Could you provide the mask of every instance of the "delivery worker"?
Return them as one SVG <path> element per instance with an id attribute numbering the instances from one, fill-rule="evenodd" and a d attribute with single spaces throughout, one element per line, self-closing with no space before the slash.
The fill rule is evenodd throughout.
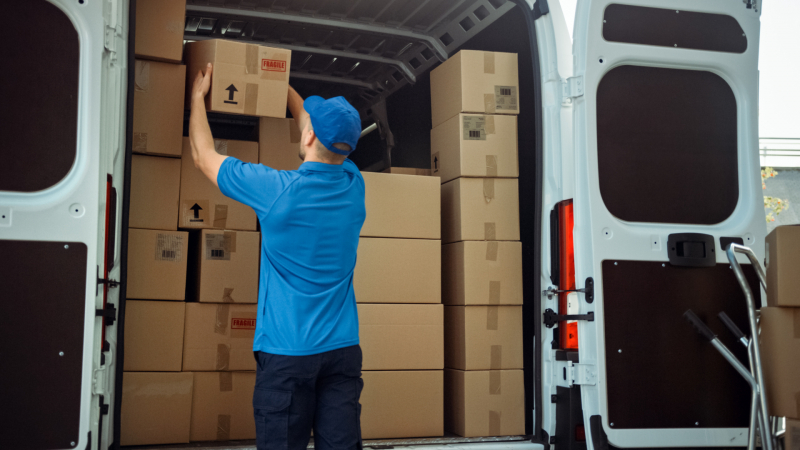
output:
<path id="1" fill-rule="evenodd" d="M 358 112 L 342 97 L 329 99 L 313 96 L 304 100 L 289 86 L 288 106 L 301 132 L 299 155 L 304 162 L 297 171 L 278 171 L 260 164 L 247 163 L 216 153 L 206 114 L 204 99 L 210 87 L 212 65 L 208 64 L 205 74 L 198 72 L 192 90 L 189 136 L 194 163 L 225 195 L 255 209 L 261 228 L 262 240 L 257 322 L 253 347 L 257 362 L 256 383 L 253 400 L 258 450 L 306 449 L 312 428 L 317 450 L 361 448 L 359 397 L 363 386 L 361 377 L 362 355 L 359 343 L 357 311 L 353 285 L 353 277 L 360 231 L 365 219 L 365 185 L 359 170 L 347 157 L 355 148 L 360 135 L 361 123 Z"/>

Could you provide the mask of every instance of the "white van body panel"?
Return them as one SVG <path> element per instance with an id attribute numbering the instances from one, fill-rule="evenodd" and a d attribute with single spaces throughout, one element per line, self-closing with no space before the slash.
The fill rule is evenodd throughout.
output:
<path id="1" fill-rule="evenodd" d="M 726 14 L 736 18 L 748 38 L 747 50 L 742 54 L 629 44 L 605 41 L 602 32 L 604 9 L 614 0 L 580 0 L 577 7 L 574 34 L 574 76 L 581 77 L 585 92 L 574 100 L 573 130 L 575 154 L 574 163 L 574 234 L 576 280 L 594 277 L 595 303 L 580 303 L 580 315 L 594 311 L 594 322 L 578 321 L 579 357 L 582 365 L 587 363 L 597 373 L 597 384 L 581 386 L 582 404 L 587 431 L 590 417 L 599 414 L 610 445 L 622 447 L 745 446 L 747 442 L 747 428 L 632 429 L 614 429 L 609 422 L 606 382 L 603 281 L 601 265 L 604 260 L 667 261 L 665 248 L 668 235 L 677 232 L 707 233 L 717 236 L 738 236 L 762 258 L 764 253 L 765 224 L 759 174 L 757 71 L 760 5 L 748 10 L 742 1 L 730 0 L 629 0 L 623 4 L 677 10 Z M 622 65 L 632 65 L 709 71 L 718 75 L 729 84 L 735 96 L 737 107 L 739 201 L 734 211 L 725 221 L 712 225 L 641 223 L 625 222 L 613 216 L 605 207 L 598 180 L 596 94 L 599 82 L 608 71 Z M 728 262 L 723 251 L 716 254 L 718 264 Z"/>

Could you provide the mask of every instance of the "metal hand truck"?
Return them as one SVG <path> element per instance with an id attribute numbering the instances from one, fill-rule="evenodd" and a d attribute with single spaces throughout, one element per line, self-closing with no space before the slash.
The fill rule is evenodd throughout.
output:
<path id="1" fill-rule="evenodd" d="M 747 305 L 750 333 L 749 339 L 732 321 L 725 312 L 720 312 L 719 317 L 726 326 L 747 349 L 750 371 L 744 366 L 691 309 L 685 312 L 684 316 L 704 338 L 708 340 L 717 350 L 751 386 L 752 392 L 748 446 L 748 450 L 756 450 L 756 429 L 760 433 L 762 449 L 773 450 L 774 446 L 774 437 L 768 411 L 758 336 L 758 312 L 752 292 L 739 263 L 736 258 L 736 253 L 741 253 L 747 256 L 756 272 L 762 287 L 767 291 L 765 273 L 751 248 L 736 244 L 730 244 L 726 252 L 732 268 L 741 287 L 744 292 Z"/>

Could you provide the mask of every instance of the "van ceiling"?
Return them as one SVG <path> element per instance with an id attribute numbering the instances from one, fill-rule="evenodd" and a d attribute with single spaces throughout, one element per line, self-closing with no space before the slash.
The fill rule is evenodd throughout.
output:
<path id="1" fill-rule="evenodd" d="M 221 38 L 285 48 L 292 51 L 291 77 L 320 83 L 316 93 L 325 97 L 343 95 L 363 112 L 404 86 L 415 83 L 418 76 L 445 60 L 465 42 L 514 7 L 515 3 L 505 0 L 188 0 L 184 37 L 187 41 Z"/>

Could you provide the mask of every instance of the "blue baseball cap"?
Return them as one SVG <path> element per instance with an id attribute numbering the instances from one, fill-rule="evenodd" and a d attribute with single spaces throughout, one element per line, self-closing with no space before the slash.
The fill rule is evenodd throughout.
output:
<path id="1" fill-rule="evenodd" d="M 304 102 L 304 108 L 309 114 L 315 135 L 325 148 L 337 154 L 348 156 L 355 148 L 361 133 L 361 123 L 360 116 L 354 107 L 341 96 L 327 99 L 317 96 L 310 96 Z M 350 146 L 350 152 L 338 149 L 332 145 L 335 143 L 343 143 Z"/>

